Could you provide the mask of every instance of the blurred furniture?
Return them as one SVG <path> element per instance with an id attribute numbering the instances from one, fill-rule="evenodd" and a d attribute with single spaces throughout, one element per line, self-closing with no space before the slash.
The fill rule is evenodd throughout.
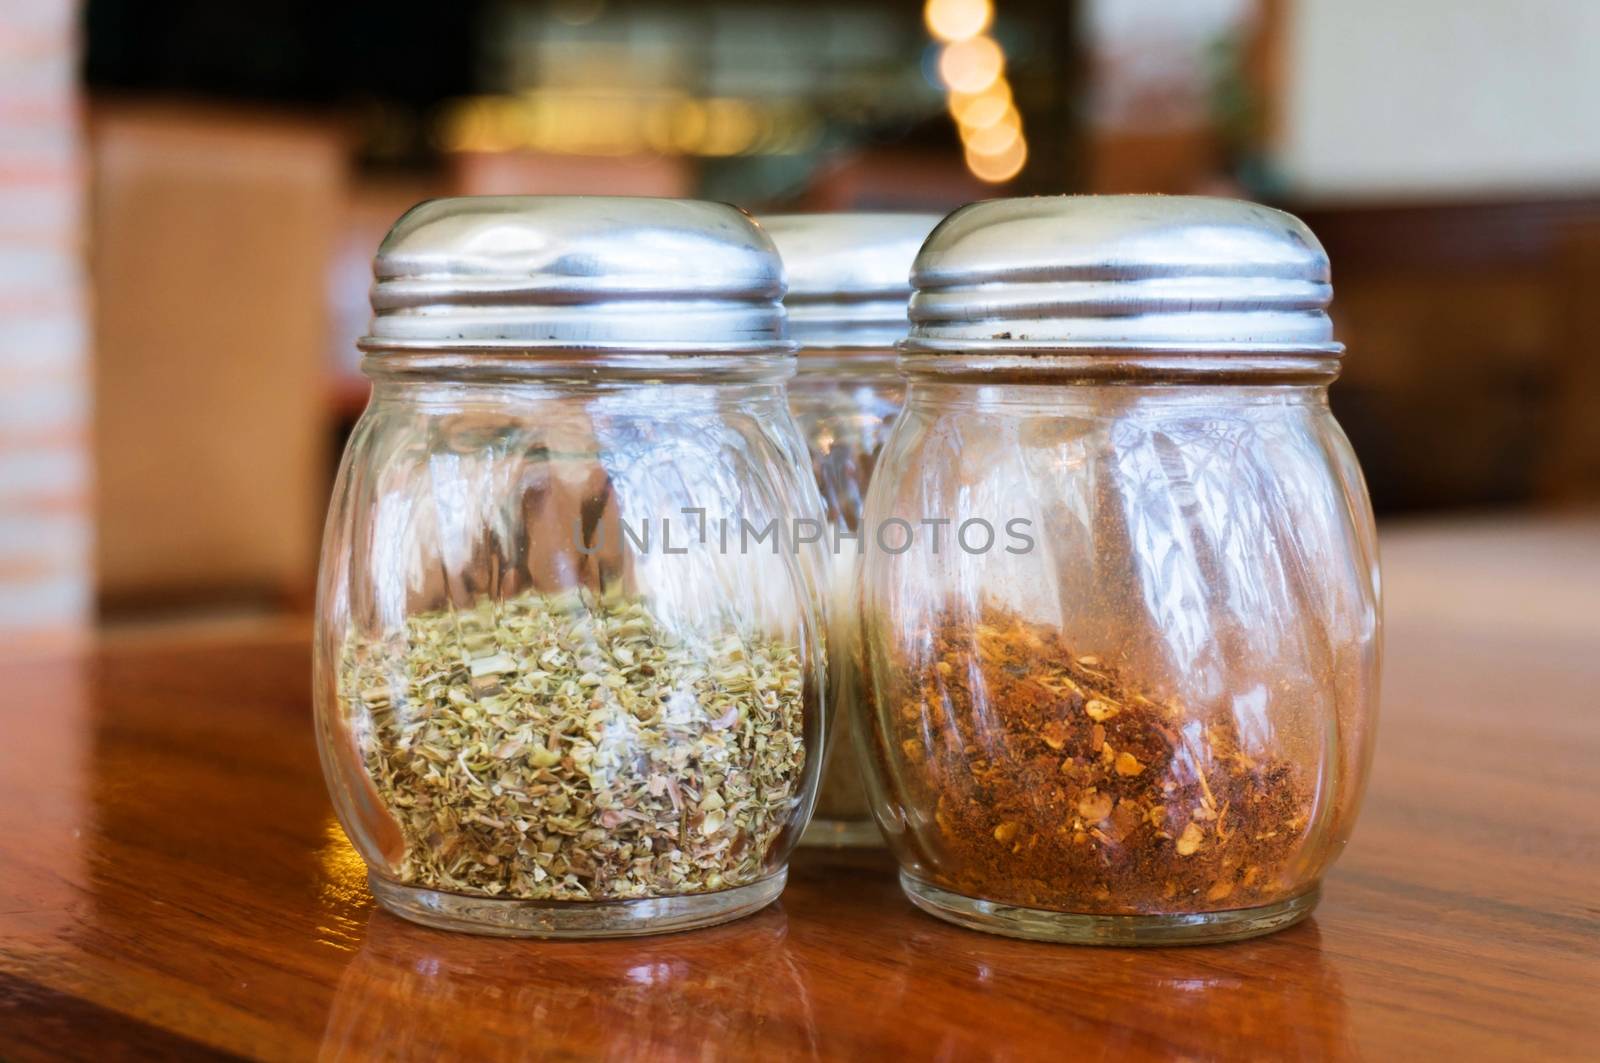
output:
<path id="1" fill-rule="evenodd" d="M 1600 291 L 1600 208 L 1582 224 L 1573 228 L 1563 239 L 1558 259 L 1560 320 L 1556 356 L 1556 393 L 1552 411 L 1550 455 L 1538 484 L 1540 496 L 1556 503 L 1585 502 L 1600 498 L 1600 410 L 1600 316 L 1594 312 L 1596 293 Z"/>
<path id="2" fill-rule="evenodd" d="M 1532 21 L 1516 6 L 1482 5 L 1468 17 L 1447 0 L 1391 4 L 1376 0 L 1260 0 L 1247 42 L 1243 85 L 1254 138 L 1286 207 L 1308 220 L 1329 251 L 1334 270 L 1336 327 L 1351 351 L 1331 398 L 1365 465 L 1379 510 L 1579 503 L 1600 498 L 1600 433 L 1593 411 L 1600 402 L 1600 332 L 1592 308 L 1600 264 L 1600 144 L 1592 134 L 1597 90 L 1588 59 L 1600 37 L 1600 17 L 1588 0 L 1551 0 Z"/>
<path id="3" fill-rule="evenodd" d="M 311 738 L 307 631 L 278 626 L 223 633 L 211 627 L 110 641 L 94 653 L 0 666 L 0 729 L 0 857 L 0 953 L 0 1041 L 9 1059 L 187 1058 L 215 1054 L 281 1059 L 727 1058 L 732 1059 L 1586 1059 L 1594 1057 L 1599 806 L 1592 798 L 1600 721 L 1591 704 L 1600 680 L 1600 619 L 1587 604 L 1600 577 L 1600 516 L 1587 519 L 1436 524 L 1387 529 L 1383 539 L 1389 627 L 1384 713 L 1365 812 L 1312 920 L 1270 937 L 1216 948 L 1098 950 L 1013 941 L 962 930 L 917 913 L 901 896 L 887 855 L 800 851 L 781 904 L 723 927 L 626 941 L 517 943 L 423 929 L 373 909 L 363 865 L 332 818 Z"/>
<path id="4" fill-rule="evenodd" d="M 682 156 L 640 155 L 610 156 L 566 155 L 528 151 L 499 153 L 461 152 L 448 156 L 456 195 L 595 194 L 669 197 L 680 198 L 694 195 L 695 175 L 690 161 Z"/>
<path id="5" fill-rule="evenodd" d="M 366 406 L 370 393 L 370 380 L 360 372 L 362 354 L 356 343 L 366 334 L 371 314 L 369 298 L 374 253 L 395 221 L 419 202 L 449 194 L 448 188 L 431 175 L 354 176 L 346 194 L 329 280 L 329 314 L 326 363 L 331 373 L 330 462 L 336 461 L 350 430 Z"/>
<path id="6" fill-rule="evenodd" d="M 110 610 L 162 602 L 304 597 L 312 583 L 316 540 L 327 489 L 326 289 L 344 189 L 345 150 L 336 132 L 319 124 L 246 110 L 106 103 L 92 110 L 93 266 L 97 299 L 97 347 L 95 363 L 98 553 L 101 602 Z"/>
<path id="7" fill-rule="evenodd" d="M 83 178 L 74 76 L 77 54 L 75 6 L 63 0 L 9 0 L 0 4 L 0 654 L 37 641 L 72 640 L 86 635 L 91 614 L 90 457 L 87 305 L 81 256 Z"/>
<path id="8" fill-rule="evenodd" d="M 1086 127 L 1083 190 L 1098 193 L 1192 193 L 1208 191 L 1228 172 L 1230 140 L 1238 136 L 1242 104 L 1230 79 L 1251 57 L 1244 55 L 1274 0 L 1259 0 L 1254 4 L 1165 5 L 1131 0 L 1082 0 L 1088 82 L 1081 95 Z"/>
<path id="9" fill-rule="evenodd" d="M 811 179 L 804 194 L 798 201 L 784 205 L 784 209 L 806 211 L 950 211 L 965 203 L 998 195 L 995 187 L 979 181 L 963 165 L 958 151 L 941 153 L 901 149 L 877 148 L 845 152 L 821 168 Z"/>
<path id="10" fill-rule="evenodd" d="M 1332 310 L 1339 338 L 1349 347 L 1342 378 L 1331 391 L 1334 408 L 1359 451 L 1379 510 L 1576 502 L 1600 499 L 1600 440 L 1593 411 L 1600 407 L 1600 329 L 1593 312 L 1594 287 L 1600 280 L 1600 197 L 1545 200 L 1290 207 L 1307 221 L 1325 245 L 1333 262 L 1335 297 Z"/>

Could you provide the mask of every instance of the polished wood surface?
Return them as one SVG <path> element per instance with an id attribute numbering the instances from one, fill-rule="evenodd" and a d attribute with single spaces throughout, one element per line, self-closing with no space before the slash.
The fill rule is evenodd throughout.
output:
<path id="1" fill-rule="evenodd" d="M 1364 817 L 1312 920 L 1272 937 L 1228 946 L 1150 950 L 1073 948 L 1000 939 L 947 926 L 910 909 L 882 856 L 801 854 L 783 900 L 752 918 L 716 929 L 626 942 L 554 943 L 481 939 L 414 927 L 373 907 L 360 865 L 329 813 L 309 726 L 307 646 L 303 626 L 118 636 L 85 655 L 8 661 L 0 678 L 0 1058 L 537 1059 L 858 1059 L 1593 1058 L 1600 1049 L 1600 800 L 1600 519 L 1394 527 L 1384 535 L 1389 631 L 1383 726 Z"/>

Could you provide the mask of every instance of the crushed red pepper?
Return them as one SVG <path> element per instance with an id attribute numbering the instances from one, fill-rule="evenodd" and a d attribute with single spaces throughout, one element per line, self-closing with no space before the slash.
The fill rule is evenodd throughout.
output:
<path id="1" fill-rule="evenodd" d="M 1185 913 L 1264 905 L 1292 894 L 1313 800 L 1295 765 L 1260 753 L 1246 754 L 1231 712 L 1198 715 L 1144 694 L 1098 656 L 1073 654 L 1057 629 L 1026 622 L 1006 609 L 988 606 L 975 624 L 970 614 L 946 614 L 934 628 L 931 658 L 905 669 L 889 728 L 898 749 L 879 749 L 893 763 L 907 807 L 933 811 L 933 825 L 911 833 L 920 876 L 954 892 L 997 902 L 1051 910 L 1103 914 Z"/>

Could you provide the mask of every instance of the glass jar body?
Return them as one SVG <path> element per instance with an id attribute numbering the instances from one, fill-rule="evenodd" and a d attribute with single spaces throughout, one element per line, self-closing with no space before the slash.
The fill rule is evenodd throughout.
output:
<path id="1" fill-rule="evenodd" d="M 319 591 L 315 692 L 321 761 L 341 824 L 368 864 L 375 894 L 392 911 L 433 925 L 503 934 L 613 936 L 706 925 L 758 909 L 781 891 L 788 852 L 809 814 L 821 761 L 824 666 L 819 554 L 794 547 L 785 525 L 821 513 L 815 489 L 797 462 L 804 448 L 783 404 L 782 373 L 716 385 L 653 378 L 606 380 L 600 373 L 467 380 L 382 373 L 344 454 L 325 535 Z M 749 529 L 770 534 L 752 549 Z"/>
<path id="2" fill-rule="evenodd" d="M 1351 833 L 1373 746 L 1381 639 L 1378 566 L 1372 517 L 1358 466 L 1326 403 L 1326 383 L 1195 382 L 1110 374 L 1102 365 L 1081 380 L 997 383 L 917 378 L 881 460 L 867 506 L 867 523 L 945 521 L 942 550 L 922 541 L 895 553 L 874 542 L 864 562 L 862 646 L 872 697 L 861 713 L 870 795 L 913 902 L 950 920 L 1001 933 L 1072 941 L 1130 943 L 1231 939 L 1278 928 L 1310 912 L 1320 878 Z"/>
<path id="3" fill-rule="evenodd" d="M 892 353 L 881 351 L 830 351 L 801 355 L 798 374 L 789 385 L 789 405 L 806 444 L 829 524 L 827 531 L 830 725 L 827 751 L 815 814 L 801 842 L 808 845 L 847 846 L 882 844 L 867 799 L 852 726 L 860 699 L 862 672 L 854 648 L 860 645 L 855 628 L 861 548 L 860 535 L 862 511 L 873 470 L 904 398 L 904 384 Z"/>

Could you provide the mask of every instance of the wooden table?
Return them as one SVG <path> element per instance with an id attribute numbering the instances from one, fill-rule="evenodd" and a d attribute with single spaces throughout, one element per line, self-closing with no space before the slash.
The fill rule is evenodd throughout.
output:
<path id="1" fill-rule="evenodd" d="M 624 942 L 550 943 L 480 939 L 414 927 L 374 908 L 358 861 L 328 811 L 309 726 L 306 631 L 300 626 L 117 638 L 84 655 L 5 663 L 0 678 L 0 1059 L 210 1056 L 321 1058 L 1127 1059 L 1132 1058 L 1595 1058 L 1600 1049 L 1600 820 L 1600 520 L 1396 527 L 1386 535 L 1389 653 L 1380 746 L 1364 817 L 1314 919 L 1274 937 L 1229 946 L 1152 950 L 1070 948 L 1000 939 L 947 926 L 910 909 L 882 857 L 802 854 L 780 903 L 745 921 L 702 932 Z"/>

